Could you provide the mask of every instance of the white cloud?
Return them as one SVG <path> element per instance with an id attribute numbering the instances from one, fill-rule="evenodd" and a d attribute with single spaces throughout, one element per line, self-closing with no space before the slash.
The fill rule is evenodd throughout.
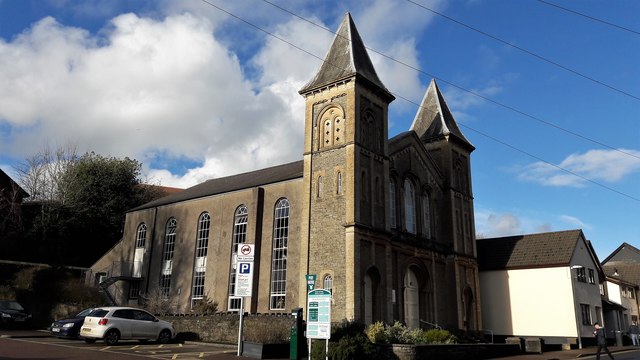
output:
<path id="1" fill-rule="evenodd" d="M 574 227 L 582 229 L 589 229 L 593 228 L 589 225 L 585 223 L 577 217 L 569 215 L 564 215 L 564 214 L 559 216 L 559 220 L 564 223 L 571 226 L 572 227 Z"/>
<path id="2" fill-rule="evenodd" d="M 564 186 L 581 187 L 586 185 L 587 179 L 594 181 L 612 183 L 620 181 L 625 177 L 640 171 L 640 151 L 624 149 L 616 150 L 590 150 L 582 154 L 571 154 L 556 166 L 542 162 L 536 162 L 526 166 L 522 169 L 518 169 L 520 179 L 539 183 L 548 186 Z"/>
<path id="3" fill-rule="evenodd" d="M 297 91 L 309 80 L 320 65 L 320 60 L 263 33 L 252 34 L 256 48 L 241 60 L 232 50 L 237 44 L 225 44 L 217 34 L 227 32 L 228 16 L 198 2 L 187 1 L 178 6 L 165 1 L 159 11 L 168 15 L 164 18 L 154 19 L 130 13 L 117 16 L 95 34 L 79 28 L 64 26 L 51 17 L 42 19 L 11 41 L 0 41 L 0 78 L 0 122 L 7 125 L 0 134 L 0 149 L 6 156 L 18 159 L 27 157 L 42 143 L 74 143 L 80 152 L 93 151 L 103 155 L 136 158 L 144 164 L 147 175 L 168 186 L 188 187 L 209 178 L 233 174 L 296 160 L 302 158 L 304 103 Z M 403 6 L 402 11 L 389 13 L 385 1 L 377 1 L 371 6 L 357 10 L 360 14 L 354 17 L 365 42 L 412 65 L 418 64 L 415 38 L 432 18 Z M 251 18 L 266 23 L 272 33 L 320 57 L 324 56 L 334 35 L 295 17 L 286 16 L 287 22 L 278 23 L 281 14 L 274 16 L 253 11 Z M 397 63 L 373 59 L 379 75 L 392 91 L 422 96 L 419 74 Z M 193 166 L 185 171 L 183 166 L 171 166 L 171 159 L 187 159 Z M 247 7 L 230 2 L 231 10 Z M 247 68 L 258 69 L 257 73 L 245 74 Z M 117 10 L 105 7 L 102 12 L 106 14 Z M 322 25 L 321 19 L 309 18 L 314 22 Z M 379 27 L 382 14 L 386 25 Z"/>

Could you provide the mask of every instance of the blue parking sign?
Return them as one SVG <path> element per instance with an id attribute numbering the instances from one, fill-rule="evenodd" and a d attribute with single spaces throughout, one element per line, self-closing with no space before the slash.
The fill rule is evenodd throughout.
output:
<path id="1" fill-rule="evenodd" d="M 251 263 L 240 263 L 239 266 L 239 273 L 242 274 L 250 274 L 251 272 Z"/>

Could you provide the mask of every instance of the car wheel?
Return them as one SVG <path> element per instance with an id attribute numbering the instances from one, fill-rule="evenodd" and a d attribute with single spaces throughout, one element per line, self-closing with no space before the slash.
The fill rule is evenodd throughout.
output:
<path id="1" fill-rule="evenodd" d="M 162 330 L 159 335 L 157 341 L 159 343 L 164 344 L 168 343 L 171 339 L 171 333 L 170 331 L 165 329 L 166 330 Z"/>
<path id="2" fill-rule="evenodd" d="M 96 342 L 96 339 L 92 338 L 85 338 L 84 341 L 89 344 L 92 344 Z"/>
<path id="3" fill-rule="evenodd" d="M 120 335 L 118 331 L 114 329 L 111 329 L 105 334 L 104 341 L 105 344 L 110 346 L 114 345 L 118 342 Z"/>

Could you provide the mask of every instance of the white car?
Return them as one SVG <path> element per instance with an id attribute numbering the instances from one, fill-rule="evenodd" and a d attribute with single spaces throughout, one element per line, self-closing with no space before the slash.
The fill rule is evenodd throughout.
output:
<path id="1" fill-rule="evenodd" d="M 144 310 L 130 307 L 101 307 L 95 309 L 85 317 L 80 333 L 87 343 L 93 343 L 102 338 L 106 345 L 115 345 L 120 339 L 155 340 L 160 343 L 166 343 L 175 338 L 176 334 L 175 330 L 172 324 L 157 318 Z"/>

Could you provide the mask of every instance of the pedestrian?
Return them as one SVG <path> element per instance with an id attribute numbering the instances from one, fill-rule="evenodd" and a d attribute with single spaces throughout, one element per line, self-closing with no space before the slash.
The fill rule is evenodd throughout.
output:
<path id="1" fill-rule="evenodd" d="M 634 346 L 639 346 L 639 339 L 640 330 L 637 324 L 636 325 L 636 321 L 632 321 L 632 323 L 629 328 L 628 332 L 631 338 L 633 347 Z"/>
<path id="2" fill-rule="evenodd" d="M 605 351 L 612 360 L 614 359 L 606 344 L 605 330 L 604 328 L 600 326 L 600 324 L 596 322 L 594 325 L 595 329 L 593 333 L 596 338 L 597 345 L 597 349 L 596 360 L 600 360 L 600 353 L 603 348 Z"/>

